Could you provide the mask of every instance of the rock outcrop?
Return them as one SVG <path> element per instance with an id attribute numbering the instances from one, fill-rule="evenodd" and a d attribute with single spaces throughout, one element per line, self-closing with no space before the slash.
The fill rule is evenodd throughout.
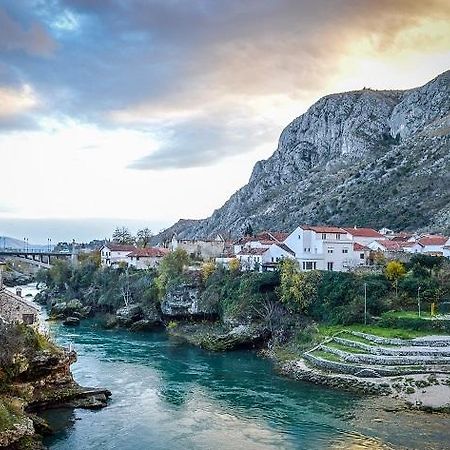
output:
<path id="1" fill-rule="evenodd" d="M 107 389 L 87 388 L 82 387 L 75 382 L 70 370 L 71 364 L 76 361 L 76 353 L 56 346 L 33 329 L 19 324 L 3 324 L 0 330 L 0 346 L 1 350 L 0 369 L 0 447 L 43 449 L 37 433 L 49 432 L 45 422 L 35 417 L 34 412 L 45 409 L 58 407 L 98 409 L 107 405 L 107 400 L 111 394 Z"/>
<path id="2" fill-rule="evenodd" d="M 194 284 L 182 284 L 168 290 L 161 304 L 161 310 L 163 315 L 167 318 L 174 318 L 178 319 L 183 318 L 187 319 L 192 318 L 198 318 L 213 317 L 217 315 L 217 307 L 208 302 L 204 301 L 201 295 L 201 292 L 198 286 Z"/>
<path id="3" fill-rule="evenodd" d="M 314 223 L 381 227 L 386 225 L 396 229 L 412 229 L 423 228 L 432 231 L 450 232 L 450 70 L 421 87 L 405 91 L 377 91 L 369 89 L 326 96 L 310 107 L 308 111 L 296 119 L 284 129 L 280 137 L 277 149 L 269 159 L 256 163 L 248 184 L 237 192 L 209 218 L 201 221 L 177 223 L 177 231 L 179 237 L 204 237 L 227 231 L 238 236 L 249 222 L 254 229 L 273 229 L 290 231 L 300 223 Z"/>

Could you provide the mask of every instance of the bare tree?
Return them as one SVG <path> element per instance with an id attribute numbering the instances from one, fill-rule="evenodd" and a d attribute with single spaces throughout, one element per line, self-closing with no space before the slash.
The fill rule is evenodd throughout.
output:
<path id="1" fill-rule="evenodd" d="M 135 243 L 135 239 L 128 228 L 124 226 L 122 227 L 117 227 L 114 231 L 112 235 L 112 239 L 114 243 L 125 245 L 131 245 Z"/>
<path id="2" fill-rule="evenodd" d="M 137 239 L 138 245 L 144 248 L 147 247 L 150 242 L 153 235 L 152 231 L 147 227 L 142 229 L 137 232 Z"/>

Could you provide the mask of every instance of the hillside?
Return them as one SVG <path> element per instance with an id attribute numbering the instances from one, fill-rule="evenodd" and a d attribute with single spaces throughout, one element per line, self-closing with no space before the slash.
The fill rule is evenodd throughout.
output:
<path id="1" fill-rule="evenodd" d="M 186 228 L 177 223 L 177 230 L 167 229 L 166 234 L 175 231 L 182 237 L 211 236 L 226 229 L 237 236 L 249 222 L 255 230 L 266 229 L 290 230 L 300 223 L 370 226 L 407 230 L 420 229 L 450 233 L 450 70 L 421 87 L 404 91 L 377 91 L 368 89 L 326 96 L 310 107 L 306 113 L 293 120 L 282 132 L 276 151 L 269 159 L 257 162 L 248 183 L 238 191 L 219 209 L 206 219 L 187 223 Z"/>

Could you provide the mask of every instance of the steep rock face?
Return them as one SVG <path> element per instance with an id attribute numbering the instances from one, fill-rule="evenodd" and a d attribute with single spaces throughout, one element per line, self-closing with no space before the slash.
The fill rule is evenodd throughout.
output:
<path id="1" fill-rule="evenodd" d="M 198 285 L 182 284 L 171 289 L 167 292 L 161 304 L 161 308 L 162 314 L 168 318 L 201 318 L 207 316 L 213 316 L 218 314 L 216 305 L 211 305 L 210 303 L 203 301 Z"/>
<path id="2" fill-rule="evenodd" d="M 286 127 L 280 137 L 278 147 L 270 159 L 256 163 L 248 184 L 237 192 L 209 218 L 177 230 L 181 237 L 211 236 L 226 230 L 237 236 L 249 222 L 256 229 L 276 229 L 289 231 L 300 223 L 316 223 L 381 227 L 385 225 L 399 229 L 425 228 L 450 233 L 450 70 L 421 87 L 405 91 L 375 91 L 367 89 L 324 97 Z"/>

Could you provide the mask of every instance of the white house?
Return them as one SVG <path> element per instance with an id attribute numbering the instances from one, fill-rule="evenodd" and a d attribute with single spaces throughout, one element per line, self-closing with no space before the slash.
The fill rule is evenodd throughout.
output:
<path id="1" fill-rule="evenodd" d="M 286 238 L 285 244 L 295 252 L 295 256 L 299 263 L 301 270 L 314 270 L 347 271 L 353 266 L 354 259 L 353 240 L 349 236 L 348 232 L 342 228 L 329 226 L 299 226 Z"/>
<path id="2" fill-rule="evenodd" d="M 394 241 L 387 239 L 377 239 L 379 240 L 375 240 L 368 245 L 369 248 L 374 251 L 389 252 L 399 252 L 404 251 L 403 247 L 401 242 Z"/>
<path id="3" fill-rule="evenodd" d="M 132 245 L 124 245 L 112 243 L 108 243 L 101 247 L 100 251 L 101 259 L 101 267 L 116 267 L 122 263 L 127 265 L 129 261 L 127 257 L 130 252 L 136 250 L 136 247 Z"/>
<path id="4" fill-rule="evenodd" d="M 137 248 L 127 255 L 128 263 L 131 266 L 137 269 L 144 269 L 155 268 L 159 265 L 162 258 L 167 255 L 170 251 L 169 249 L 157 247 L 150 247 L 146 248 Z"/>
<path id="5" fill-rule="evenodd" d="M 444 256 L 444 247 L 449 239 L 443 236 L 437 235 L 427 235 L 422 237 L 418 241 L 423 247 L 422 253 L 435 256 Z"/>
<path id="6" fill-rule="evenodd" d="M 394 235 L 395 233 L 394 231 L 386 227 L 384 227 L 380 229 L 379 232 L 381 235 L 386 236 Z"/>
<path id="7" fill-rule="evenodd" d="M 278 243 L 273 243 L 268 247 L 245 247 L 235 256 L 240 260 L 241 270 L 249 270 L 270 271 L 275 270 L 279 262 L 286 258 L 295 259 L 294 251 L 289 248 L 286 244 Z"/>

